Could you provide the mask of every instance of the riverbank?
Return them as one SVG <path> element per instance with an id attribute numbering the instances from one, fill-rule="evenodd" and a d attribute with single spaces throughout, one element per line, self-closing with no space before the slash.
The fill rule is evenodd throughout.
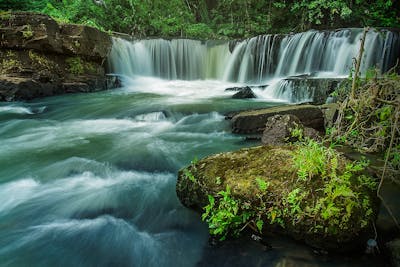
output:
<path id="1" fill-rule="evenodd" d="M 34 98 L 68 93 L 97 91 L 106 89 L 111 86 L 107 84 L 107 79 L 105 75 L 105 62 L 112 45 L 111 38 L 108 34 L 88 26 L 69 24 L 60 24 L 46 15 L 28 12 L 9 12 L 1 14 L 0 21 L 0 101 L 28 100 Z"/>

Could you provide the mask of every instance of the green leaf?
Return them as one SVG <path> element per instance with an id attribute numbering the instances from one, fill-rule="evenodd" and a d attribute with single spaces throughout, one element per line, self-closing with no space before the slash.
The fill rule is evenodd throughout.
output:
<path id="1" fill-rule="evenodd" d="M 261 234 L 263 226 L 264 222 L 261 220 L 257 220 L 256 223 L 257 228 Z"/>

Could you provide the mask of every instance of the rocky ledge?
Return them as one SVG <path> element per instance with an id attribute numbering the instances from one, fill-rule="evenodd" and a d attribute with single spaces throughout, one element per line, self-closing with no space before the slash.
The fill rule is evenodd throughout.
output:
<path id="1" fill-rule="evenodd" d="M 304 126 L 316 129 L 316 130 L 321 131 L 332 122 L 337 111 L 337 104 L 328 104 L 320 106 L 310 105 L 304 104 L 306 105 L 287 105 L 269 108 L 239 112 L 233 115 L 231 119 L 233 133 L 248 134 L 261 134 L 265 129 L 268 119 L 276 115 L 284 115 L 288 114 L 296 116 Z"/>
<path id="2" fill-rule="evenodd" d="M 308 146 L 262 146 L 243 149 L 238 151 L 218 154 L 207 157 L 179 171 L 176 189 L 180 201 L 186 206 L 205 213 L 202 217 L 209 222 L 210 229 L 223 228 L 230 230 L 232 225 L 242 229 L 248 226 L 255 231 L 261 230 L 262 234 L 276 233 L 288 235 L 298 240 L 302 240 L 314 247 L 326 250 L 342 251 L 365 248 L 366 241 L 373 236 L 373 229 L 371 225 L 377 211 L 377 199 L 374 191 L 377 185 L 374 179 L 362 172 L 359 164 L 350 161 L 336 151 L 321 146 L 314 142 L 308 145 L 314 150 L 313 160 L 321 159 L 319 167 L 303 176 L 306 167 L 314 164 L 307 161 Z"/>
<path id="3" fill-rule="evenodd" d="M 0 101 L 27 100 L 40 97 L 66 93 L 95 91 L 108 88 L 105 74 L 104 63 L 112 44 L 111 38 L 108 34 L 91 27 L 81 25 L 59 24 L 47 15 L 27 12 L 10 12 L 1 14 L 0 21 Z"/>

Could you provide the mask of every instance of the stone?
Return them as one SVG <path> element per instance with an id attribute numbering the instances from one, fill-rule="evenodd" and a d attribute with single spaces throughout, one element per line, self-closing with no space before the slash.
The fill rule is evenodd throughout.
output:
<path id="1" fill-rule="evenodd" d="M 320 139 L 320 133 L 314 129 L 308 127 L 304 127 L 300 120 L 295 116 L 290 114 L 285 115 L 275 115 L 268 118 L 261 140 L 264 145 L 283 145 L 289 142 L 294 142 L 298 141 L 303 138 L 308 138 L 316 140 Z M 297 130 L 301 131 L 301 136 L 293 136 L 292 132 L 297 129 Z"/>
<path id="2" fill-rule="evenodd" d="M 97 61 L 102 61 L 109 53 L 112 44 L 111 37 L 106 33 L 89 26 L 70 24 L 66 24 L 60 25 L 47 15 L 30 12 L 12 12 L 9 19 L 4 19 L 0 20 L 0 48 L 9 49 L 33 49 L 41 52 L 50 53 L 54 53 L 66 55 L 77 55 Z"/>
<path id="3" fill-rule="evenodd" d="M 285 115 L 275 115 L 268 118 L 261 140 L 263 144 L 272 145 L 282 145 L 286 143 L 292 139 L 291 133 L 294 129 L 298 128 L 303 127 L 299 119 L 293 115 L 287 114 Z"/>
<path id="4" fill-rule="evenodd" d="M 324 126 L 326 129 L 332 127 L 333 127 L 334 123 L 335 123 L 338 116 L 340 106 L 336 103 L 328 103 L 330 104 L 325 104 L 321 106 L 321 110 L 323 114 L 324 120 Z"/>
<path id="5" fill-rule="evenodd" d="M 9 17 L 0 20 L 0 101 L 28 100 L 38 97 L 50 96 L 64 93 L 87 92 L 103 90 L 109 87 L 114 88 L 116 84 L 111 85 L 107 83 L 103 64 L 111 48 L 111 37 L 107 34 L 89 26 L 66 24 L 60 25 L 47 15 L 29 12 L 12 12 Z"/>
<path id="6" fill-rule="evenodd" d="M 283 86 L 275 93 L 278 98 L 280 96 L 285 99 L 293 103 L 298 103 L 306 101 L 308 103 L 316 105 L 321 105 L 326 103 L 328 98 L 346 79 L 342 78 L 324 78 L 312 77 L 306 74 L 302 74 L 304 75 L 293 76 L 286 78 L 282 81 Z"/>
<path id="7" fill-rule="evenodd" d="M 232 133 L 249 134 L 253 134 L 257 133 L 260 134 L 264 131 L 268 118 L 277 115 L 283 115 L 288 114 L 295 115 L 301 122 L 304 126 L 316 129 L 316 130 L 323 131 L 324 129 L 324 119 L 323 114 L 321 110 L 318 106 L 308 105 L 287 105 L 264 109 L 245 111 L 237 113 L 239 114 L 234 115 L 231 121 Z"/>
<path id="8" fill-rule="evenodd" d="M 344 213 L 336 215 L 335 219 L 322 217 L 316 203 L 328 197 L 326 189 L 330 185 L 328 176 L 314 176 L 308 180 L 302 180 L 298 178 L 298 170 L 294 163 L 293 153 L 298 150 L 296 146 L 258 146 L 230 152 L 215 154 L 202 159 L 179 171 L 176 188 L 177 195 L 182 204 L 199 212 L 204 212 L 204 208 L 209 202 L 209 195 L 213 196 L 217 205 L 221 198 L 219 192 L 230 188 L 230 197 L 241 203 L 240 209 L 248 212 L 257 214 L 259 208 L 264 207 L 261 213 L 261 217 L 264 223 L 262 235 L 267 236 L 272 233 L 288 235 L 297 240 L 301 240 L 315 248 L 334 251 L 347 251 L 357 249 L 365 249 L 365 245 L 373 231 L 370 223 L 376 214 L 378 205 L 375 189 L 363 183 L 358 179 L 351 179 L 349 186 L 360 200 L 367 197 L 371 204 L 372 215 L 360 205 L 356 204 L 348 220 L 344 220 L 345 210 L 341 195 L 334 199 L 333 205 Z M 340 175 L 345 172 L 344 166 L 351 161 L 336 151 L 338 169 L 334 175 Z M 293 191 L 298 189 L 302 197 L 297 204 L 288 204 L 292 200 L 288 200 Z M 264 181 L 266 186 L 265 192 L 260 189 L 259 180 Z M 292 205 L 296 205 L 301 213 L 292 212 Z M 331 222 L 335 224 L 340 230 L 331 229 Z M 317 214 L 309 214 L 305 210 L 317 212 Z M 282 222 L 275 220 L 278 216 Z M 359 199 L 354 200 L 357 204 Z"/>
<path id="9" fill-rule="evenodd" d="M 234 99 L 239 99 L 252 98 L 256 98 L 256 96 L 253 91 L 252 91 L 250 87 L 246 87 L 241 89 L 231 97 Z"/>
<path id="10" fill-rule="evenodd" d="M 390 253 L 392 265 L 395 267 L 400 267 L 400 239 L 396 239 L 392 241 L 387 243 L 386 245 Z"/>

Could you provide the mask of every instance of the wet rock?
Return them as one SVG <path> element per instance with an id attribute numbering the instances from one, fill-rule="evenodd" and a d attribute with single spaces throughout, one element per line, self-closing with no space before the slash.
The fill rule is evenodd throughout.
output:
<path id="1" fill-rule="evenodd" d="M 301 138 L 320 139 L 318 131 L 308 127 L 304 127 L 300 120 L 296 116 L 289 114 L 285 115 L 275 115 L 268 118 L 262 137 L 262 143 L 266 145 L 283 145 L 289 142 L 293 142 L 297 141 Z M 292 134 L 296 130 L 301 132 L 297 132 L 300 136 Z"/>
<path id="2" fill-rule="evenodd" d="M 387 247 L 389 250 L 391 257 L 391 261 L 393 266 L 396 267 L 400 267 L 400 239 L 396 239 L 392 241 L 387 243 Z"/>
<path id="3" fill-rule="evenodd" d="M 317 105 L 321 105 L 326 103 L 328 98 L 346 79 L 342 78 L 322 78 L 312 77 L 307 74 L 297 76 L 293 76 L 286 78 L 281 81 L 282 86 L 279 88 L 275 94 L 284 98 L 293 103 L 307 102 L 311 104 Z"/>
<path id="4" fill-rule="evenodd" d="M 121 79 L 120 75 L 114 74 L 106 74 L 106 88 L 109 89 L 113 89 L 122 87 L 122 77 Z"/>
<path id="5" fill-rule="evenodd" d="M 94 28 L 88 26 L 71 24 L 66 24 L 60 25 L 50 17 L 43 14 L 28 12 L 14 12 L 10 14 L 9 18 L 0 20 L 0 47 L 6 49 L 33 49 L 41 52 L 74 55 L 80 56 L 101 62 L 107 55 L 111 47 L 111 39 L 109 35 Z"/>
<path id="6" fill-rule="evenodd" d="M 256 96 L 253 91 L 252 91 L 250 87 L 247 86 L 243 88 L 227 88 L 231 91 L 238 91 L 232 97 L 232 98 L 237 99 L 254 98 L 256 98 Z"/>
<path id="7" fill-rule="evenodd" d="M 336 121 L 336 120 L 338 116 L 340 106 L 336 103 L 328 103 L 330 104 L 325 104 L 321 106 L 321 110 L 323 114 L 324 118 L 324 127 L 327 128 L 332 127 Z"/>
<path id="8" fill-rule="evenodd" d="M 13 12 L 0 20 L 0 101 L 25 100 L 64 93 L 85 92 L 107 89 L 106 79 L 104 75 L 105 71 L 103 64 L 112 44 L 111 39 L 107 34 L 91 27 L 80 25 L 60 25 L 47 15 L 28 12 Z"/>
<path id="9" fill-rule="evenodd" d="M 368 216 L 374 217 L 377 211 L 377 199 L 373 189 L 356 179 L 350 179 L 349 185 L 359 198 L 368 198 L 371 204 L 372 214 L 366 215 L 367 210 L 358 204 L 353 211 L 347 221 L 339 213 L 335 219 L 316 215 L 320 208 L 316 203 L 326 198 L 328 193 L 321 185 L 320 181 L 326 181 L 328 186 L 330 181 L 318 176 L 303 181 L 298 178 L 298 170 L 294 164 L 293 153 L 297 150 L 296 146 L 259 146 L 232 152 L 215 154 L 205 158 L 179 171 L 176 188 L 177 196 L 184 205 L 202 213 L 204 208 L 209 202 L 208 195 L 213 196 L 218 204 L 219 192 L 230 187 L 230 197 L 243 204 L 247 213 L 257 212 L 261 206 L 260 201 L 266 205 L 263 209 L 264 235 L 275 233 L 288 235 L 297 240 L 301 240 L 318 249 L 342 251 L 356 249 L 363 250 L 370 235 L 364 234 L 374 229 L 368 223 Z M 341 154 L 337 154 L 338 171 L 334 175 L 339 175 L 345 171 L 344 166 L 350 161 Z M 341 205 L 342 197 L 333 199 L 336 211 L 341 210 L 346 213 L 346 208 Z M 299 197 L 296 204 L 289 204 L 288 199 L 293 197 L 293 192 L 299 192 Z M 266 191 L 261 191 L 258 180 L 263 180 L 266 184 Z M 296 205 L 296 210 L 314 212 L 314 216 L 301 211 L 298 216 L 292 205 Z M 331 222 L 335 224 L 334 220 L 342 221 L 333 228 Z M 187 175 L 188 171 L 192 175 Z"/>
<path id="10" fill-rule="evenodd" d="M 324 128 L 324 119 L 323 114 L 321 110 L 318 106 L 308 105 L 285 105 L 287 106 L 282 106 L 264 109 L 245 111 L 234 115 L 231 121 L 232 123 L 232 130 L 234 133 L 249 134 L 260 133 L 260 134 L 264 131 L 268 118 L 269 118 L 275 115 L 283 115 L 288 114 L 295 115 L 301 122 L 304 126 L 316 129 L 322 131 Z"/>

